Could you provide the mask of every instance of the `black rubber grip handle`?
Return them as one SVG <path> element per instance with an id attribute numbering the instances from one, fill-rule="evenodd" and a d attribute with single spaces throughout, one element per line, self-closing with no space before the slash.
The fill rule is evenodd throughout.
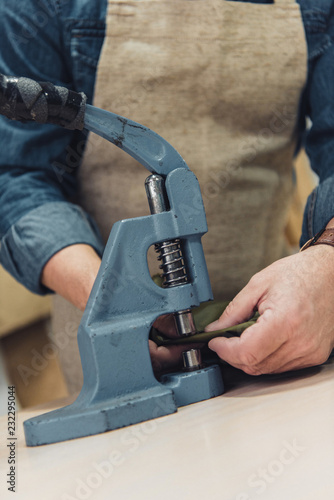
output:
<path id="1" fill-rule="evenodd" d="M 87 99 L 85 94 L 72 91 L 64 87 L 56 86 L 48 82 L 39 82 L 26 78 L 8 77 L 4 75 L 0 74 L 0 113 L 10 119 L 24 122 L 29 121 L 33 121 L 44 124 L 55 124 L 73 130 L 82 130 L 84 127 L 84 119 Z"/>

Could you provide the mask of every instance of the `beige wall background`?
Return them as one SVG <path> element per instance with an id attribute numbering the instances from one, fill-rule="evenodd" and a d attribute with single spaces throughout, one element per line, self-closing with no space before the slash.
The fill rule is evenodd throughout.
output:
<path id="1" fill-rule="evenodd" d="M 41 297 L 33 294 L 26 290 L 23 286 L 19 284 L 0 266 L 0 337 L 7 335 L 16 330 L 50 316 L 51 304 L 49 297 Z"/>
<path id="2" fill-rule="evenodd" d="M 22 407 L 29 407 L 66 396 L 67 392 L 66 386 L 59 363 L 56 349 L 52 352 L 50 346 L 52 342 L 49 337 L 51 306 L 51 298 L 38 296 L 31 293 L 18 283 L 0 266 L 0 360 L 2 376 L 0 382 L 0 390 L 6 391 L 8 385 L 15 385 L 18 404 Z M 55 355 L 50 358 L 50 352 Z"/>
<path id="3" fill-rule="evenodd" d="M 288 219 L 287 221 L 286 232 L 287 239 L 291 246 L 298 250 L 299 242 L 301 231 L 304 209 L 306 202 L 308 196 L 316 185 L 318 181 L 316 174 L 311 170 L 308 159 L 304 151 L 302 151 L 296 159 L 295 165 L 296 179 L 297 179 L 295 191 Z"/>

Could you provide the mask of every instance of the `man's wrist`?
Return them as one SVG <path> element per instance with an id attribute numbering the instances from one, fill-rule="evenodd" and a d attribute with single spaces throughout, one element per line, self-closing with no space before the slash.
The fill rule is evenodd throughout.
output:
<path id="1" fill-rule="evenodd" d="M 328 245 L 334 247 L 334 228 L 328 229 L 324 228 L 312 238 L 306 242 L 300 250 L 301 251 L 303 251 L 307 249 L 316 245 L 322 245 L 320 244 Z"/>
<path id="2" fill-rule="evenodd" d="M 312 238 L 305 243 L 299 251 L 303 251 L 313 246 L 322 244 L 332 246 L 334 247 L 334 218 L 329 221 L 327 225 L 322 229 Z"/>

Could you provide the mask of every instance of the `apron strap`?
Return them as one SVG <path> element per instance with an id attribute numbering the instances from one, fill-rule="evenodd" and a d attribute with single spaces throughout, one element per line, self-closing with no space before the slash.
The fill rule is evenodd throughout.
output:
<path id="1" fill-rule="evenodd" d="M 274 3 L 280 5 L 296 4 L 296 0 L 274 0 Z"/>

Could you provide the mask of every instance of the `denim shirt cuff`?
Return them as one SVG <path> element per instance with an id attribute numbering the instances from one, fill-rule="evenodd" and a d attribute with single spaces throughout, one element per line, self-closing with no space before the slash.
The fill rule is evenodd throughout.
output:
<path id="1" fill-rule="evenodd" d="M 101 237 L 93 220 L 79 206 L 65 202 L 50 202 L 31 211 L 11 227 L 1 240 L 0 251 L 0 261 L 4 268 L 18 281 L 34 293 L 44 295 L 52 292 L 40 283 L 40 276 L 45 265 L 52 256 L 63 248 L 75 244 L 88 244 L 101 256 L 103 252 L 103 245 Z"/>
<path id="2" fill-rule="evenodd" d="M 300 241 L 301 246 L 305 243 L 327 225 L 327 224 L 334 216 L 334 178 L 330 177 L 320 183 L 313 191 L 308 198 L 304 214 L 302 233 Z"/>

